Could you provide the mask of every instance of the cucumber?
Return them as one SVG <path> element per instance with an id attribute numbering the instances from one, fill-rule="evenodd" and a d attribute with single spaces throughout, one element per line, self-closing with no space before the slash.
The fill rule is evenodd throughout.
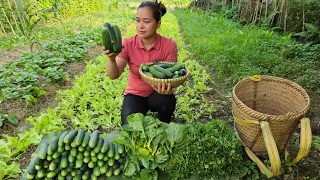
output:
<path id="1" fill-rule="evenodd" d="M 149 72 L 145 72 L 143 73 L 150 77 L 154 77 L 152 73 Z"/>
<path id="2" fill-rule="evenodd" d="M 108 32 L 110 37 L 111 47 L 113 47 L 109 49 L 111 53 L 112 52 L 116 52 L 114 50 L 115 47 L 115 50 L 117 46 L 116 45 L 116 39 L 113 27 L 112 26 L 109 22 L 105 22 L 107 23 L 104 23 L 104 28 L 105 26 Z"/>
<path id="3" fill-rule="evenodd" d="M 118 168 L 113 170 L 113 175 L 118 176 L 120 173 L 120 167 Z"/>
<path id="4" fill-rule="evenodd" d="M 49 170 L 52 171 L 56 170 L 58 166 L 58 164 L 54 161 L 52 161 L 49 166 Z"/>
<path id="5" fill-rule="evenodd" d="M 179 75 L 175 75 L 171 78 L 179 78 L 181 76 Z"/>
<path id="6" fill-rule="evenodd" d="M 95 148 L 96 144 L 98 143 L 99 137 L 99 130 L 95 130 L 90 136 L 89 145 L 90 148 Z"/>
<path id="7" fill-rule="evenodd" d="M 97 164 L 99 165 L 97 166 L 101 166 L 100 167 L 104 165 L 105 162 L 102 160 L 98 160 Z"/>
<path id="8" fill-rule="evenodd" d="M 91 161 L 96 162 L 98 161 L 98 158 L 96 156 L 92 156 L 94 157 L 91 157 Z"/>
<path id="9" fill-rule="evenodd" d="M 67 150 L 67 151 L 71 149 L 71 148 L 70 144 L 65 144 L 65 150 Z"/>
<path id="10" fill-rule="evenodd" d="M 122 50 L 122 39 L 121 32 L 119 28 L 116 24 L 113 24 L 112 26 L 115 37 L 115 42 L 116 48 L 113 48 L 114 52 L 116 53 L 120 53 Z M 115 47 L 114 45 L 113 47 Z"/>
<path id="11" fill-rule="evenodd" d="M 111 158 L 110 159 L 109 158 L 107 162 L 108 166 L 113 166 L 115 161 L 115 159 Z"/>
<path id="12" fill-rule="evenodd" d="M 114 147 L 113 143 L 110 143 L 110 146 L 108 151 L 107 154 L 108 157 L 111 158 L 114 156 Z"/>
<path id="13" fill-rule="evenodd" d="M 83 159 L 84 158 L 84 154 L 82 153 L 78 153 L 77 157 L 75 158 L 79 159 Z"/>
<path id="14" fill-rule="evenodd" d="M 80 146 L 79 145 L 78 150 L 79 152 L 83 152 L 85 149 L 84 147 Z"/>
<path id="15" fill-rule="evenodd" d="M 93 151 L 91 151 L 90 156 L 92 157 L 96 156 L 96 153 Z"/>
<path id="16" fill-rule="evenodd" d="M 76 130 L 74 130 L 70 132 L 64 137 L 64 143 L 67 144 L 71 144 L 71 143 L 74 139 L 76 136 L 78 131 Z"/>
<path id="17" fill-rule="evenodd" d="M 185 68 L 185 65 L 180 63 L 176 63 L 176 65 L 171 68 L 168 68 L 167 70 L 173 73 L 176 71 L 180 71 L 181 69 Z"/>
<path id="18" fill-rule="evenodd" d="M 99 160 L 103 160 L 104 156 L 104 154 L 103 153 L 99 153 L 98 152 L 97 157 Z"/>
<path id="19" fill-rule="evenodd" d="M 64 146 L 59 146 L 57 151 L 61 153 L 65 151 Z"/>
<path id="20" fill-rule="evenodd" d="M 107 152 L 110 146 L 110 142 L 106 139 L 104 139 L 104 141 L 103 145 L 101 149 L 101 153 L 103 153 Z"/>
<path id="21" fill-rule="evenodd" d="M 161 67 L 157 65 L 153 65 L 153 68 L 158 71 L 164 74 L 169 78 L 171 78 L 174 74 L 168 70 Z"/>
<path id="22" fill-rule="evenodd" d="M 85 133 L 85 135 L 81 145 L 82 147 L 86 147 L 89 142 L 90 138 L 90 135 L 87 133 Z"/>
<path id="23" fill-rule="evenodd" d="M 84 151 L 84 153 L 83 153 L 85 157 L 89 157 L 90 156 L 90 152 L 88 151 Z"/>
<path id="24" fill-rule="evenodd" d="M 100 168 L 101 167 L 97 166 L 95 168 L 94 166 L 93 173 L 94 175 L 98 177 L 98 175 L 99 177 L 101 173 L 100 172 Z"/>
<path id="25" fill-rule="evenodd" d="M 95 163 L 92 161 L 91 160 L 88 164 L 89 169 L 90 168 L 94 168 L 95 167 Z"/>
<path id="26" fill-rule="evenodd" d="M 60 167 L 63 168 L 67 168 L 68 166 L 68 161 L 67 157 L 62 157 L 60 163 Z"/>
<path id="27" fill-rule="evenodd" d="M 47 155 L 46 159 L 49 161 L 53 161 L 51 160 L 53 159 L 51 155 Z"/>
<path id="28" fill-rule="evenodd" d="M 150 67 L 148 66 L 150 65 L 145 65 L 141 67 L 144 72 L 149 72 Z"/>
<path id="29" fill-rule="evenodd" d="M 106 154 L 103 159 L 103 161 L 107 161 L 109 158 Z"/>
<path id="30" fill-rule="evenodd" d="M 64 180 L 65 179 L 64 176 L 63 177 L 61 173 L 59 173 L 57 179 L 58 180 Z"/>
<path id="31" fill-rule="evenodd" d="M 64 131 L 61 135 L 59 139 L 58 145 L 59 147 L 63 147 L 64 145 L 64 140 L 65 136 L 69 133 L 68 131 Z"/>
<path id="32" fill-rule="evenodd" d="M 112 167 L 108 167 L 106 174 L 107 177 L 111 177 L 113 175 L 113 171 Z"/>
<path id="33" fill-rule="evenodd" d="M 63 177 L 67 176 L 68 172 L 66 169 L 62 169 L 64 170 L 61 170 L 61 174 Z"/>
<path id="34" fill-rule="evenodd" d="M 23 176 L 22 180 L 29 179 L 27 180 L 31 180 L 34 179 L 35 175 L 31 175 L 27 173 L 26 172 L 26 176 Z"/>
<path id="35" fill-rule="evenodd" d="M 176 64 L 174 63 L 163 63 L 159 62 L 155 64 L 161 67 L 167 69 L 165 68 L 170 68 L 174 66 Z"/>
<path id="36" fill-rule="evenodd" d="M 98 144 L 97 142 L 95 149 L 94 147 L 94 152 L 97 153 L 99 153 L 104 143 L 104 141 L 102 137 L 99 137 Z"/>
<path id="37" fill-rule="evenodd" d="M 101 174 L 105 174 L 107 172 L 108 166 L 104 165 L 105 166 L 100 166 L 100 172 Z"/>
<path id="38" fill-rule="evenodd" d="M 77 157 L 75 157 L 70 154 L 68 157 L 68 161 L 71 162 L 75 162 L 76 158 Z"/>
<path id="39" fill-rule="evenodd" d="M 40 158 L 36 156 L 37 157 L 32 158 L 32 159 L 27 168 L 27 173 L 30 175 L 36 175 L 36 171 L 37 171 L 35 167 L 35 162 L 37 158 L 40 159 Z"/>
<path id="40" fill-rule="evenodd" d="M 40 148 L 38 153 L 38 157 L 43 160 L 46 159 L 48 146 L 49 146 L 49 143 L 45 142 L 44 142 Z"/>
<path id="41" fill-rule="evenodd" d="M 91 160 L 90 157 L 84 157 L 83 160 L 84 164 L 85 163 L 91 162 L 89 161 Z"/>
<path id="42" fill-rule="evenodd" d="M 115 160 L 119 160 L 120 159 L 120 155 L 118 151 L 118 144 L 114 144 L 114 151 L 115 153 L 114 158 Z"/>
<path id="43" fill-rule="evenodd" d="M 119 154 L 123 154 L 125 150 L 125 149 L 124 145 L 120 144 L 118 144 L 118 152 Z"/>
<path id="44" fill-rule="evenodd" d="M 56 150 L 57 152 L 58 147 L 58 143 L 59 139 L 57 136 L 54 136 L 51 140 L 49 144 L 49 146 L 47 150 L 47 154 L 50 155 L 52 155 Z"/>
<path id="45" fill-rule="evenodd" d="M 76 157 L 78 153 L 78 149 L 74 147 L 72 149 L 71 147 L 70 154 L 71 156 Z"/>
<path id="46" fill-rule="evenodd" d="M 77 168 L 81 168 L 83 165 L 83 160 L 82 159 L 78 159 L 77 158 L 75 167 Z"/>
<path id="47" fill-rule="evenodd" d="M 113 51 L 113 48 L 111 43 L 111 39 L 109 31 L 106 27 L 103 27 L 101 32 L 102 36 L 102 38 L 103 44 L 106 50 Z"/>
<path id="48" fill-rule="evenodd" d="M 57 151 L 52 155 L 53 160 L 54 159 L 58 159 L 59 158 L 61 153 Z"/>
<path id="49" fill-rule="evenodd" d="M 182 76 L 186 75 L 186 71 L 187 73 L 186 69 L 182 68 L 184 69 L 180 69 L 179 72 L 179 74 Z"/>
<path id="50" fill-rule="evenodd" d="M 57 173 L 53 171 L 52 171 L 48 173 L 47 174 L 47 178 L 54 178 L 52 177 L 56 176 Z"/>
<path id="51" fill-rule="evenodd" d="M 166 78 L 166 75 L 164 73 L 157 71 L 154 67 L 150 67 L 150 72 L 153 76 L 157 78 L 164 79 Z"/>
<path id="52" fill-rule="evenodd" d="M 37 171 L 37 173 L 36 177 L 40 179 L 44 177 L 45 177 L 46 173 L 46 170 L 45 169 L 41 169 Z"/>

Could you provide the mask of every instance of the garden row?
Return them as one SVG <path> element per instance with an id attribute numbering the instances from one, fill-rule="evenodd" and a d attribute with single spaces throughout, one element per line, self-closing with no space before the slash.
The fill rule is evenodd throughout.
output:
<path id="1" fill-rule="evenodd" d="M 59 104 L 56 108 L 45 111 L 38 117 L 31 117 L 26 120 L 34 127 L 21 133 L 16 137 L 5 136 L 5 138 L 0 140 L 1 148 L 0 159 L 2 167 L 1 170 L 1 177 L 10 178 L 21 175 L 22 172 L 17 162 L 24 152 L 32 145 L 39 145 L 40 141 L 44 135 L 49 134 L 55 131 L 63 130 L 84 129 L 90 133 L 99 128 L 103 130 L 111 130 L 118 126 L 120 122 L 119 116 L 122 99 L 122 91 L 126 84 L 126 78 L 127 72 L 117 81 L 112 81 L 108 79 L 105 73 L 105 67 L 106 59 L 104 55 L 88 62 L 84 75 L 77 78 L 72 89 L 58 93 Z M 161 33 L 175 39 L 180 47 L 180 61 L 183 61 L 190 70 L 192 74 L 185 86 L 177 89 L 178 103 L 176 118 L 190 122 L 196 119 L 210 119 L 211 114 L 215 109 L 205 98 L 204 93 L 210 91 L 206 84 L 211 77 L 206 73 L 204 68 L 194 61 L 187 59 L 188 53 L 183 47 L 183 42 L 181 37 L 179 36 L 177 23 L 163 23 Z M 212 156 L 214 159 L 206 163 L 218 162 L 226 165 L 233 161 L 232 159 L 228 160 L 229 153 L 223 156 Z M 215 143 L 223 144 L 230 142 L 228 146 L 239 147 L 232 132 L 228 137 L 221 136 L 221 138 L 232 138 L 232 140 L 219 140 Z M 242 151 L 239 149 L 233 152 L 235 158 L 241 161 Z M 167 14 L 167 22 L 177 22 L 172 14 Z M 219 134 L 221 130 L 214 126 L 208 129 Z M 227 132 L 231 131 L 222 123 L 217 120 L 217 126 L 221 126 L 225 127 Z M 134 27 L 127 32 L 126 37 L 135 33 Z M 186 167 L 185 171 L 191 171 L 193 168 Z M 234 173 L 239 175 L 239 170 L 237 167 Z M 185 175 L 195 174 L 197 172 L 191 172 Z M 210 139 L 211 135 L 206 140 L 206 144 Z M 251 172 L 250 167 L 248 170 L 242 172 Z M 212 142 L 212 146 L 217 147 L 217 145 Z M 218 160 L 214 158 L 222 158 L 224 159 Z M 226 176 L 229 172 L 223 172 Z M 181 160 L 181 155 L 177 159 Z M 207 158 L 205 156 L 201 162 Z M 177 164 L 172 161 L 172 165 Z M 149 174 L 149 170 L 144 170 Z M 190 153 L 195 152 L 191 149 Z M 221 153 L 220 150 L 215 153 Z M 199 130 L 199 134 L 203 132 Z M 229 152 L 225 150 L 221 152 Z M 195 136 L 200 137 L 200 134 Z M 221 172 L 219 170 L 214 172 Z M 179 176 L 184 174 L 182 172 Z M 201 140 L 198 139 L 194 142 Z M 230 175 L 232 174 L 230 169 Z"/>

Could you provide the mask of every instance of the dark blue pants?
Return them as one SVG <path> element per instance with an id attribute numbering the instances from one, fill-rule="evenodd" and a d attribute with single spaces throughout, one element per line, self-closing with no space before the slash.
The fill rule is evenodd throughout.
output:
<path id="1" fill-rule="evenodd" d="M 141 113 L 145 115 L 149 110 L 153 112 L 158 112 L 158 118 L 163 122 L 169 123 L 173 114 L 175 110 L 176 104 L 176 99 L 174 94 L 168 95 L 164 95 L 160 94 L 155 91 L 154 91 L 148 96 L 150 97 L 143 97 L 131 94 L 128 94 L 124 96 L 123 104 L 121 112 L 121 121 L 122 125 L 128 123 L 126 119 L 130 114 L 137 113 Z"/>

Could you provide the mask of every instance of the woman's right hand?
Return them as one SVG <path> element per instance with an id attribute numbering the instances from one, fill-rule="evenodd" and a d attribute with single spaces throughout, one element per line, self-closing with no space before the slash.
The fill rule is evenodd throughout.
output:
<path id="1" fill-rule="evenodd" d="M 115 61 L 116 57 L 118 54 L 116 53 L 110 52 L 110 50 L 106 50 L 104 46 L 102 49 L 104 54 L 108 56 L 109 60 L 114 61 Z"/>

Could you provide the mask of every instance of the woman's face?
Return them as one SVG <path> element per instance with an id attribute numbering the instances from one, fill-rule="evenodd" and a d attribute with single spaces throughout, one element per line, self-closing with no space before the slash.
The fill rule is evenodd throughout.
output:
<path id="1" fill-rule="evenodd" d="M 155 35 L 157 30 L 160 26 L 161 22 L 156 22 L 155 18 L 153 17 L 151 9 L 148 7 L 143 7 L 138 9 L 136 15 L 136 19 L 135 23 L 138 36 L 141 38 L 149 38 Z"/>

